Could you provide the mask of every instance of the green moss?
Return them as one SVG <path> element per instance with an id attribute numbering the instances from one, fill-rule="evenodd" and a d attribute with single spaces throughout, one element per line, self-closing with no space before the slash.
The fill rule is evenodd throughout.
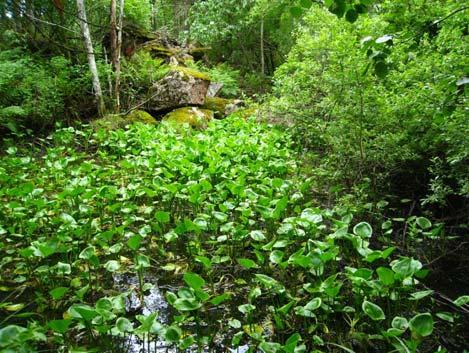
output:
<path id="1" fill-rule="evenodd" d="M 140 122 L 152 125 L 156 125 L 157 124 L 157 120 L 152 116 L 148 113 L 142 110 L 134 110 L 131 112 L 126 116 L 125 117 L 127 121 L 132 122 Z"/>
<path id="2" fill-rule="evenodd" d="M 231 117 L 241 118 L 245 120 L 251 117 L 256 117 L 258 114 L 258 109 L 254 107 L 250 107 L 250 108 L 241 109 L 229 115 Z"/>
<path id="3" fill-rule="evenodd" d="M 214 112 L 210 110 L 193 107 L 183 107 L 175 110 L 166 115 L 163 120 L 174 124 L 181 125 L 187 124 L 194 128 L 201 129 L 206 128 L 209 121 L 213 120 Z"/>
<path id="4" fill-rule="evenodd" d="M 157 124 L 156 119 L 152 117 L 149 113 L 141 110 L 134 110 L 126 116 L 118 114 L 108 114 L 101 118 L 96 119 L 91 122 L 91 125 L 97 130 L 102 129 L 109 130 L 115 130 L 120 128 L 124 128 L 125 126 L 136 122 L 140 122 L 153 125 Z"/>
<path id="5" fill-rule="evenodd" d="M 101 129 L 110 130 L 114 130 L 125 127 L 125 126 L 127 122 L 126 121 L 121 115 L 117 114 L 108 114 L 104 116 L 104 117 L 96 119 L 91 122 L 91 125 L 97 130 Z"/>
<path id="6" fill-rule="evenodd" d="M 169 57 L 174 56 L 178 54 L 179 50 L 175 48 L 169 48 L 164 46 L 160 43 L 157 41 L 152 41 L 145 44 L 141 47 L 141 50 L 148 52 L 158 57 Z"/>
<path id="7" fill-rule="evenodd" d="M 205 101 L 205 103 L 202 107 L 202 108 L 207 109 L 214 111 L 217 118 L 221 118 L 225 117 L 225 112 L 226 106 L 234 102 L 234 100 L 217 97 L 207 97 Z"/>
<path id="8" fill-rule="evenodd" d="M 195 77 L 193 78 L 201 79 L 206 81 L 210 81 L 211 80 L 208 74 L 204 73 L 201 72 L 192 68 L 180 66 L 171 66 L 171 70 L 180 72 L 188 76 Z"/>

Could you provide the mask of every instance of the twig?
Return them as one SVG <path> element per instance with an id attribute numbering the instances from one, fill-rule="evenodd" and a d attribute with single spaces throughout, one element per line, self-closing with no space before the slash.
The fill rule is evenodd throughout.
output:
<path id="1" fill-rule="evenodd" d="M 47 21 L 37 18 L 29 14 L 25 14 L 27 17 L 34 21 L 40 22 L 45 24 L 58 27 L 73 33 L 76 34 L 81 35 L 80 33 L 76 31 L 61 25 Z"/>
<path id="2" fill-rule="evenodd" d="M 439 20 L 435 21 L 428 26 L 429 27 L 436 25 L 437 25 L 442 22 L 456 14 L 465 10 L 469 9 L 469 6 L 465 6 L 452 12 L 443 18 Z"/>
<path id="3" fill-rule="evenodd" d="M 424 265 L 427 266 L 428 266 L 432 264 L 449 255 L 450 254 L 457 252 L 459 249 L 465 245 L 469 244 L 469 242 L 461 242 L 456 248 L 449 252 L 443 254 L 434 259 L 426 264 Z"/>

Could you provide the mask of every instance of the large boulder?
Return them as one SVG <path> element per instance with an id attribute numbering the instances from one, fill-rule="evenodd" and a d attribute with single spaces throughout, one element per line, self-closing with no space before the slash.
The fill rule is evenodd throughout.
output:
<path id="1" fill-rule="evenodd" d="M 202 129 L 206 129 L 207 125 L 214 117 L 214 112 L 210 110 L 206 109 L 202 109 L 197 107 L 185 107 L 174 110 L 163 117 L 163 121 L 165 121 L 177 125 L 183 125 L 187 124 L 193 128 Z"/>
<path id="2" fill-rule="evenodd" d="M 210 79 L 207 75 L 186 67 L 172 67 L 166 76 L 154 84 L 150 90 L 149 94 L 151 98 L 147 103 L 147 110 L 157 112 L 170 110 L 186 106 L 200 106 L 204 104 L 208 88 L 210 84 Z"/>

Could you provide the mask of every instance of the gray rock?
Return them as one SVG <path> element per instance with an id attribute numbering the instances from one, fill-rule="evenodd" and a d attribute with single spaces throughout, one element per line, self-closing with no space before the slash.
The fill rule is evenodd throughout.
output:
<path id="1" fill-rule="evenodd" d="M 146 106 L 147 110 L 158 112 L 158 111 L 174 109 L 185 106 L 200 106 L 204 104 L 207 93 L 210 83 L 209 77 L 195 70 L 184 67 L 173 67 L 169 73 L 165 77 L 154 84 L 150 91 L 150 95 L 151 99 L 147 102 Z"/>

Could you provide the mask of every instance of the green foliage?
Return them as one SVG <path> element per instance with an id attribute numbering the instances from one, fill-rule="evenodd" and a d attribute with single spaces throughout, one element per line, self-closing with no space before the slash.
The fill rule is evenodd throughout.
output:
<path id="1" fill-rule="evenodd" d="M 125 8 L 125 18 L 126 20 L 138 25 L 143 28 L 147 29 L 151 29 L 152 13 L 152 5 L 150 1 L 132 0 L 125 0 L 124 6 Z"/>
<path id="2" fill-rule="evenodd" d="M 0 310 L 19 322 L 32 321 L 23 302 L 35 302 L 33 311 L 42 312 L 30 334 L 24 326 L 7 326 L 0 331 L 0 349 L 34 352 L 39 346 L 36 341 L 46 341 L 53 347 L 85 346 L 89 349 L 109 349 L 109 331 L 114 336 L 130 333 L 165 339 L 183 349 L 197 345 L 201 349 L 208 341 L 221 339 L 224 345 L 235 347 L 244 342 L 267 352 L 302 352 L 331 345 L 352 349 L 350 342 L 359 339 L 364 348 L 379 343 L 384 350 L 403 344 L 409 351 L 425 351 L 425 340 L 432 347 L 438 338 L 433 333 L 439 326 L 428 303 L 433 291 L 419 291 L 422 263 L 414 258 L 392 256 L 395 248 L 370 245 L 371 239 L 383 232 L 365 222 L 354 221 L 351 213 L 341 207 L 333 210 L 314 207 L 308 194 L 313 182 L 299 173 L 298 157 L 292 149 L 291 135 L 272 126 L 233 117 L 209 123 L 205 131 L 173 129 L 169 124 L 149 125 L 135 124 L 124 130 L 60 129 L 42 141 L 39 148 L 8 147 L 0 162 L 0 248 L 3 291 L 14 292 L 18 286 L 28 285 L 27 297 L 12 296 L 0 305 Z M 145 282 L 145 273 L 150 272 L 171 282 L 165 297 L 175 312 L 164 322 L 153 312 L 137 315 L 125 311 L 125 299 L 134 295 L 144 301 L 145 291 L 152 286 Z M 115 296 L 113 278 L 118 274 L 137 277 L 139 284 Z M 427 231 L 433 226 L 426 218 L 419 217 L 409 221 Z M 5 335 L 3 330 L 14 330 L 19 335 Z M 462 296 L 455 303 L 463 306 L 467 299 Z M 220 320 L 211 316 L 214 311 L 220 312 Z M 86 332 L 93 334 L 93 340 L 86 340 Z"/>
<path id="3" fill-rule="evenodd" d="M 234 98 L 239 96 L 240 92 L 239 83 L 240 79 L 240 75 L 239 71 L 231 67 L 226 63 L 219 64 L 212 67 L 208 67 L 199 62 L 191 62 L 186 63 L 191 67 L 193 67 L 202 72 L 206 73 L 210 78 L 212 82 L 220 83 L 224 85 L 223 86 L 220 95 L 224 97 L 230 98 Z"/>
<path id="4" fill-rule="evenodd" d="M 82 105 L 89 103 L 85 94 L 89 79 L 83 66 L 73 65 L 68 60 L 61 56 L 56 57 L 46 60 L 31 56 L 17 48 L 0 52 L 0 124 L 12 130 L 17 130 L 19 126 L 24 126 L 40 128 L 49 127 L 56 121 L 63 121 L 77 116 L 78 112 L 87 111 Z"/>
<path id="5" fill-rule="evenodd" d="M 352 25 L 338 19 L 321 8 L 313 7 L 301 26 L 296 44 L 285 63 L 277 71 L 274 78 L 274 96 L 269 109 L 295 123 L 298 138 L 302 145 L 314 151 L 320 156 L 318 169 L 331 176 L 330 184 L 346 188 L 364 184 L 370 193 L 388 193 L 395 185 L 408 184 L 399 190 L 402 196 L 409 196 L 416 193 L 428 203 L 445 203 L 450 195 L 467 196 L 468 185 L 467 152 L 469 148 L 467 136 L 469 123 L 464 108 L 467 97 L 464 85 L 458 86 L 457 81 L 464 77 L 468 47 L 463 39 L 468 12 L 460 12 L 440 23 L 435 34 L 415 31 L 413 19 L 425 14 L 423 21 L 433 21 L 446 15 L 456 7 L 456 2 L 441 3 L 435 2 L 416 5 L 411 12 L 401 6 L 400 11 L 413 17 L 403 18 L 393 12 L 400 2 L 384 2 L 380 13 L 370 17 L 362 16 Z M 431 13 L 424 13 L 431 7 Z"/>
<path id="6" fill-rule="evenodd" d="M 165 63 L 163 59 L 156 59 L 152 58 L 149 52 L 142 50 L 133 55 L 131 59 L 125 60 L 122 61 L 122 105 L 128 109 L 134 106 L 147 96 L 149 90 L 154 82 L 164 77 L 169 72 L 169 66 Z"/>

